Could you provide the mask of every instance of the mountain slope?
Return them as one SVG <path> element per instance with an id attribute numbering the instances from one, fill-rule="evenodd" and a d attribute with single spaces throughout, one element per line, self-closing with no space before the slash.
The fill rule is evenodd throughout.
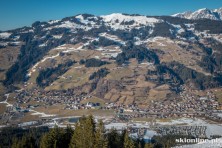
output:
<path id="1" fill-rule="evenodd" d="M 1 85 L 4 89 L 3 94 L 8 91 L 18 89 L 24 89 L 30 91 L 37 89 L 46 91 L 57 90 L 74 90 L 76 94 L 83 94 L 92 95 L 110 102 L 114 102 L 127 105 L 135 103 L 140 105 L 147 104 L 152 100 L 162 100 L 179 96 L 179 92 L 184 91 L 180 88 L 185 85 L 197 90 L 206 90 L 222 86 L 222 76 L 221 78 L 222 64 L 221 58 L 222 52 L 222 22 L 214 20 L 199 20 L 202 17 L 202 13 L 209 18 L 214 19 L 211 11 L 205 9 L 192 14 L 197 20 L 192 20 L 175 17 L 153 17 L 137 15 L 119 14 L 119 13 L 103 16 L 96 16 L 88 14 L 83 14 L 54 21 L 33 23 L 31 27 L 25 27 L 0 33 L 1 56 L 0 59 L 3 66 L 5 62 L 9 65 L 0 70 L 1 81 Z M 6 56 L 5 51 L 13 49 L 18 52 Z M 186 13 L 187 17 L 192 13 Z M 217 13 L 221 11 L 218 8 Z"/>

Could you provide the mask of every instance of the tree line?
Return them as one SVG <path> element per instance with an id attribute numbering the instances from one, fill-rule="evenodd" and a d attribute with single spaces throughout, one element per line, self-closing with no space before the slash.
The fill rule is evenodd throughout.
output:
<path id="1" fill-rule="evenodd" d="M 126 44 L 127 45 L 122 47 L 122 51 L 116 58 L 116 62 L 119 66 L 120 65 L 126 62 L 130 59 L 135 58 L 139 61 L 137 62 L 141 62 L 145 60 L 149 62 L 151 62 L 155 64 L 157 64 L 159 63 L 159 59 L 157 54 L 150 49 L 148 49 L 145 47 L 141 45 L 136 45 L 132 42 L 129 42 Z"/>
<path id="2" fill-rule="evenodd" d="M 90 115 L 81 117 L 74 127 L 68 126 L 65 128 L 61 128 L 57 126 L 51 129 L 47 127 L 41 126 L 43 127 L 31 128 L 21 128 L 9 127 L 0 129 L 0 148 L 7 148 L 9 147 L 14 148 L 62 148 L 60 147 L 67 148 L 168 148 L 172 147 L 177 146 L 176 139 L 181 138 L 185 138 L 194 139 L 195 137 L 188 135 L 157 135 L 153 136 L 151 140 L 147 143 L 144 139 L 134 138 L 131 137 L 129 131 L 126 129 L 120 132 L 114 129 L 108 130 L 105 129 L 104 123 L 100 120 L 97 122 L 95 122 L 94 116 Z"/>
<path id="3" fill-rule="evenodd" d="M 47 68 L 40 71 L 38 77 L 36 78 L 36 82 L 38 86 L 43 87 L 50 85 L 53 81 L 55 81 L 58 77 L 59 76 L 63 74 L 69 70 L 69 67 L 73 65 L 76 62 L 74 61 L 69 60 L 63 64 L 58 64 L 58 66 L 53 68 Z"/>
<path id="4" fill-rule="evenodd" d="M 108 73 L 109 75 L 109 72 L 107 68 L 103 68 L 99 69 L 99 70 L 95 72 L 90 75 L 89 80 L 92 80 L 96 78 L 99 79 L 105 77 Z"/>
<path id="5" fill-rule="evenodd" d="M 126 129 L 121 132 L 117 132 L 115 129 L 111 129 L 111 131 L 106 131 L 105 128 L 104 123 L 100 120 L 96 123 L 93 116 L 89 115 L 90 116 L 82 116 L 79 120 L 75 125 L 74 129 L 68 125 L 65 129 L 57 126 L 51 129 L 47 132 L 42 132 L 40 137 L 35 134 L 34 132 L 27 133 L 22 136 L 18 136 L 12 140 L 10 147 L 15 148 L 62 148 L 60 147 L 67 148 L 148 148 L 154 146 L 151 144 L 145 144 L 142 140 L 136 139 L 132 139 L 129 135 L 129 133 Z M 5 145 L 1 147 L 6 147 Z M 19 133 L 18 131 L 15 133 Z"/>

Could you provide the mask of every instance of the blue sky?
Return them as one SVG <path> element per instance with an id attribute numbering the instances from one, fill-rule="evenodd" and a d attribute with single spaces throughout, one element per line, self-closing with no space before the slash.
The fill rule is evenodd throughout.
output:
<path id="1" fill-rule="evenodd" d="M 71 16 L 82 13 L 88 13 L 98 15 L 103 15 L 112 13 L 116 12 L 134 14 L 132 13 L 147 15 L 170 15 L 178 12 L 191 11 L 202 8 L 208 8 L 213 9 L 217 8 L 222 7 L 222 0 L 0 0 L 0 30 L 4 30 L 13 29 L 18 27 L 27 26 L 31 25 L 34 21 L 40 20 L 41 21 L 45 21 L 64 18 L 64 17 Z"/>

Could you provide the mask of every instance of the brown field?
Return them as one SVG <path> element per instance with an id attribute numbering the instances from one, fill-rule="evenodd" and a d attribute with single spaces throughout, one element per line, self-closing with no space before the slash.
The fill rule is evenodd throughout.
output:
<path id="1" fill-rule="evenodd" d="M 0 104 L 0 114 L 3 114 L 6 110 L 6 104 Z"/>
<path id="2" fill-rule="evenodd" d="M 179 118 L 161 118 L 163 119 L 158 119 L 155 121 L 160 122 L 170 122 L 171 120 L 175 120 Z"/>
<path id="3" fill-rule="evenodd" d="M 86 69 L 85 67 L 79 68 L 74 68 L 80 66 L 78 65 L 74 65 L 71 69 L 66 72 L 66 73 L 59 77 L 59 79 L 53 82 L 51 86 L 46 87 L 46 90 L 55 90 L 64 89 L 73 88 L 78 86 L 82 86 L 84 84 L 89 81 L 89 76 L 98 69 L 96 68 L 90 68 Z"/>
<path id="4" fill-rule="evenodd" d="M 218 102 L 222 103 L 222 89 L 214 89 L 213 92 L 216 96 L 218 100 Z"/>
<path id="5" fill-rule="evenodd" d="M 6 88 L 2 85 L 4 84 L 0 83 L 0 95 L 3 95 L 6 93 Z M 0 96 L 0 101 L 1 101 L 5 100 Z"/>
<path id="6" fill-rule="evenodd" d="M 166 98 L 167 94 L 171 93 L 170 92 L 169 90 L 161 90 L 151 89 L 149 92 L 149 97 L 148 98 L 156 100 L 156 99 L 161 100 Z"/>
<path id="7" fill-rule="evenodd" d="M 178 46 L 176 41 L 173 40 L 169 41 L 166 39 L 160 39 L 156 42 L 151 43 L 147 46 L 157 49 L 159 49 L 165 53 L 163 54 L 159 54 L 160 60 L 162 62 L 169 62 L 176 61 L 180 63 L 185 65 L 190 68 L 206 75 L 211 75 L 205 71 L 196 63 L 201 60 L 201 56 L 203 51 L 195 45 L 193 44 L 189 45 L 192 46 L 192 50 L 190 51 L 189 51 Z M 158 44 L 163 44 L 166 46 L 161 46 Z M 195 53 L 201 54 L 199 55 L 193 54 Z"/>
<path id="8" fill-rule="evenodd" d="M 2 48 L 0 51 L 0 65 L 1 69 L 8 69 L 16 60 L 19 53 L 20 46 L 10 46 L 6 48 Z"/>
<path id="9" fill-rule="evenodd" d="M 14 98 L 15 94 L 13 93 L 11 94 L 10 95 L 8 99 L 8 103 L 13 104 L 16 102 L 16 99 Z"/>
<path id="10" fill-rule="evenodd" d="M 150 122 L 153 121 L 153 118 L 133 118 L 132 121 L 146 122 Z"/>
<path id="11" fill-rule="evenodd" d="M 108 79 L 117 80 L 121 80 L 122 77 L 125 77 L 132 74 L 133 71 L 127 67 L 123 67 L 125 68 L 113 69 L 111 69 L 109 74 L 108 74 L 106 78 Z"/>
<path id="12" fill-rule="evenodd" d="M 21 122 L 27 122 L 32 121 L 36 121 L 40 119 L 40 117 L 36 115 L 32 115 L 31 116 L 32 112 L 28 113 L 26 113 L 25 116 L 20 119 Z"/>

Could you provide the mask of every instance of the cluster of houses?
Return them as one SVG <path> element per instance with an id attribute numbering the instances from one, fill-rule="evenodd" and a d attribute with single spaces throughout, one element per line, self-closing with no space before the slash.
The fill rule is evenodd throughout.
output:
<path id="1" fill-rule="evenodd" d="M 205 117 L 211 120 L 221 122 L 222 120 L 222 110 L 220 111 L 216 111 L 210 112 L 206 114 L 205 113 Z M 214 113 L 215 112 L 217 113 Z"/>
<path id="2" fill-rule="evenodd" d="M 170 99 L 166 99 L 162 102 L 158 101 L 152 101 L 152 103 L 145 109 L 141 109 L 136 105 L 135 104 L 131 105 L 121 105 L 113 103 L 107 103 L 105 107 L 101 108 L 104 109 L 113 109 L 118 111 L 123 109 L 124 113 L 120 114 L 118 114 L 118 117 L 125 119 L 138 118 L 148 118 L 152 117 L 157 118 L 181 117 L 184 117 L 191 118 L 199 116 L 200 117 L 204 117 L 215 120 L 216 121 L 222 121 L 222 116 L 218 116 L 215 113 L 222 111 L 221 108 L 222 104 L 218 103 L 215 96 L 210 92 L 209 91 L 205 97 L 201 97 L 190 92 L 191 90 L 186 87 L 182 87 L 183 91 L 180 93 L 180 97 L 178 98 Z"/>
<path id="3" fill-rule="evenodd" d="M 197 137 L 205 138 L 206 136 L 206 131 L 207 127 L 205 126 L 157 126 L 155 130 L 158 134 L 163 135 L 181 135 Z"/>
<path id="4" fill-rule="evenodd" d="M 219 111 L 220 108 L 222 104 L 220 104 L 216 101 L 216 97 L 210 92 L 208 92 L 206 97 L 202 97 L 195 95 L 192 94 L 188 88 L 184 87 L 183 86 L 183 90 L 180 94 L 180 97 L 178 98 L 170 99 L 166 99 L 163 101 L 162 102 L 158 101 L 154 101 L 149 105 L 145 111 L 149 113 L 153 113 L 157 114 L 157 117 L 161 117 L 165 118 L 170 117 L 191 117 L 205 115 L 206 113 L 210 113 L 213 111 Z"/>
<path id="5" fill-rule="evenodd" d="M 88 102 L 85 104 L 78 103 L 72 104 L 65 105 L 67 106 L 63 109 L 71 109 L 75 110 L 84 109 L 97 109 L 101 108 L 101 104 L 97 102 L 96 103 L 92 102 Z"/>
<path id="6" fill-rule="evenodd" d="M 87 97 L 91 97 L 92 96 L 87 96 L 83 94 L 81 95 L 76 95 L 74 94 L 74 90 L 62 90 L 44 91 L 43 90 L 41 91 L 36 89 L 32 91 L 29 91 L 23 90 L 16 94 L 18 95 L 14 97 L 16 98 L 18 103 L 22 104 L 24 103 L 28 103 L 32 100 L 37 102 L 41 102 L 45 104 L 46 105 L 63 104 L 68 104 L 72 105 L 73 104 L 77 104 L 81 102 L 79 101 L 86 99 Z"/>

